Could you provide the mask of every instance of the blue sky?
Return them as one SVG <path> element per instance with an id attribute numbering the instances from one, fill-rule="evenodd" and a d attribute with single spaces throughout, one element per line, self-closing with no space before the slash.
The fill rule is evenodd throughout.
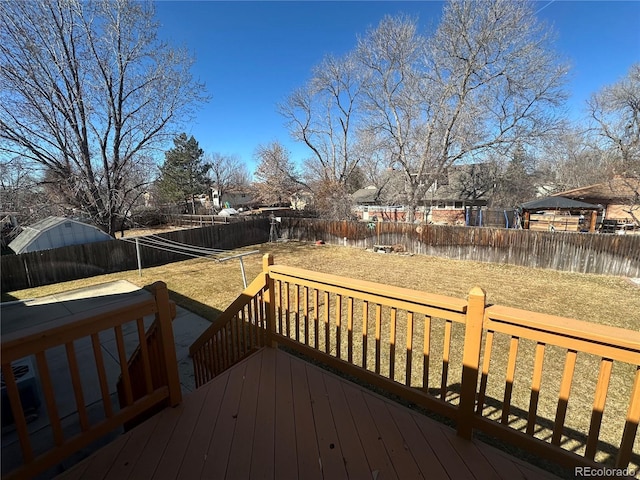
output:
<path id="1" fill-rule="evenodd" d="M 247 164 L 251 173 L 255 168 L 253 153 L 257 145 L 276 140 L 282 142 L 291 152 L 293 160 L 300 161 L 308 156 L 308 149 L 292 141 L 276 108 L 294 89 L 305 84 L 313 67 L 327 54 L 343 54 L 355 48 L 357 36 L 376 26 L 386 14 L 406 13 L 418 17 L 423 30 L 437 26 L 444 3 L 433 1 L 391 2 L 383 1 L 344 2 L 340 1 L 161 1 L 156 4 L 156 15 L 160 24 L 160 37 L 176 45 L 185 46 L 197 58 L 192 74 L 206 85 L 212 100 L 199 111 L 195 122 L 185 129 L 189 135 L 194 135 L 206 153 L 235 154 Z M 556 51 L 572 63 L 568 90 L 571 96 L 567 105 L 573 118 L 580 118 L 587 98 L 603 86 L 613 83 L 626 74 L 632 63 L 640 61 L 640 1 L 544 1 L 534 2 L 540 18 L 553 26 L 557 34 Z"/>

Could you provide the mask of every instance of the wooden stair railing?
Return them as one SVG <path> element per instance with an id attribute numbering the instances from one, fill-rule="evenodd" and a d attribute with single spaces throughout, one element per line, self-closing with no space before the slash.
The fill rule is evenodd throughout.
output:
<path id="1" fill-rule="evenodd" d="M 189 352 L 193 360 L 195 377 L 196 387 L 203 385 L 225 370 L 232 366 L 254 351 L 263 346 L 267 345 L 267 315 L 265 297 L 267 296 L 268 278 L 265 271 L 256 277 L 253 281 L 201 335 L 190 347 Z"/>
<path id="2" fill-rule="evenodd" d="M 137 324 L 139 339 L 144 335 L 145 341 L 140 343 L 131 354 L 127 363 L 129 375 L 131 382 L 131 400 L 134 402 L 144 397 L 149 392 L 168 384 L 167 367 L 162 351 L 161 332 L 159 326 L 159 314 L 156 313 L 154 321 L 144 333 L 141 329 L 145 326 Z M 124 428 L 126 432 L 168 406 L 168 400 L 157 405 L 129 421 L 124 423 Z M 117 384 L 117 392 L 120 408 L 130 405 L 131 401 L 127 399 L 122 375 L 119 376 Z M 170 300 L 170 320 L 176 320 L 176 304 Z"/>
<path id="3" fill-rule="evenodd" d="M 71 455 L 118 428 L 135 417 L 159 404 L 177 405 L 182 400 L 171 321 L 171 309 L 166 285 L 160 281 L 151 286 L 154 297 L 144 299 L 124 297 L 116 306 L 109 305 L 88 314 L 77 314 L 42 325 L 26 328 L 3 336 L 1 346 L 1 365 L 24 465 L 2 476 L 7 479 L 31 478 L 53 467 Z M 18 386 L 11 366 L 12 362 L 34 355 L 48 419 L 54 445 L 50 449 L 43 451 L 37 450 L 31 438 L 20 397 Z M 166 370 L 166 382 L 158 386 L 153 386 L 149 352 L 142 348 L 145 395 L 134 400 L 132 381 L 127 362 L 123 330 L 123 325 L 132 322 L 137 326 L 139 343 L 146 344 L 143 318 L 148 315 L 156 315 L 158 330 L 158 354 Z M 57 347 L 64 348 L 72 383 L 80 429 L 79 433 L 65 436 L 55 390 L 61 386 L 53 384 L 47 352 Z M 95 422 L 91 422 L 83 391 L 83 376 L 77 357 L 75 342 L 82 340 L 91 344 L 100 391 L 103 416 Z M 120 367 L 126 404 L 118 410 L 112 403 L 100 336 L 113 331 Z"/>

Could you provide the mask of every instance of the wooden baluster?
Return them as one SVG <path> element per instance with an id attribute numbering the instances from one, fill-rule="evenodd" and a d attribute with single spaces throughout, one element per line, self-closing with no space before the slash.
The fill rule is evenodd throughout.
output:
<path id="1" fill-rule="evenodd" d="M 368 322 L 368 302 L 363 300 L 363 309 L 362 332 L 362 368 L 367 369 L 367 344 Z"/>
<path id="2" fill-rule="evenodd" d="M 121 325 L 114 326 L 114 329 L 119 361 L 120 365 L 122 384 L 124 389 L 126 405 L 130 405 L 134 402 L 133 397 L 131 381 L 129 373 L 122 329 Z"/>
<path id="3" fill-rule="evenodd" d="M 396 339 L 397 315 L 397 309 L 393 306 L 390 310 L 390 331 L 389 354 L 389 378 L 395 382 L 395 361 Z"/>
<path id="4" fill-rule="evenodd" d="M 507 425 L 510 411 L 512 391 L 515 374 L 516 363 L 519 341 L 519 337 L 511 336 L 507 368 L 505 389 L 501 419 L 501 423 Z"/>
<path id="5" fill-rule="evenodd" d="M 342 295 L 338 294 L 336 296 L 336 328 L 336 355 L 339 360 L 341 357 L 341 331 L 342 309 Z"/>
<path id="6" fill-rule="evenodd" d="M 242 342 L 242 352 L 245 356 L 250 349 L 251 349 L 248 336 L 247 329 L 244 312 L 244 307 L 238 313 L 240 325 Z"/>
<path id="7" fill-rule="evenodd" d="M 425 393 L 429 393 L 429 380 L 430 358 L 431 320 L 431 316 L 425 315 L 424 321 L 423 344 L 423 389 Z"/>
<path id="8" fill-rule="evenodd" d="M 275 335 L 277 330 L 276 307 L 275 283 L 269 276 L 268 285 L 262 292 L 264 316 L 265 328 L 265 344 L 273 348 L 277 348 L 277 343 L 275 340 Z"/>
<path id="9" fill-rule="evenodd" d="M 324 326 L 325 334 L 324 332 L 325 338 L 325 353 L 330 353 L 330 343 L 331 345 L 330 338 L 330 296 L 329 292 L 325 292 L 324 297 L 325 305 Z"/>
<path id="10" fill-rule="evenodd" d="M 251 323 L 251 317 L 248 310 L 246 304 L 240 311 L 244 322 L 245 328 L 247 332 L 247 342 L 249 350 L 253 349 L 255 343 L 253 337 L 253 326 Z"/>
<path id="11" fill-rule="evenodd" d="M 140 350 L 142 357 L 143 368 L 146 393 L 149 394 L 153 392 L 153 385 L 149 355 L 143 318 L 138 318 L 136 321 Z"/>
<path id="12" fill-rule="evenodd" d="M 612 370 L 613 360 L 602 358 L 600 364 L 599 374 L 595 392 L 589 431 L 585 453 L 585 457 L 593 460 L 595 456 L 605 404 Z"/>
<path id="13" fill-rule="evenodd" d="M 626 468 L 631 459 L 632 451 L 636 434 L 640 420 L 640 366 L 638 366 L 636 372 L 626 419 L 620 447 L 616 460 L 616 468 Z"/>
<path id="14" fill-rule="evenodd" d="M 264 345 L 263 338 L 263 334 L 264 332 L 262 324 L 262 320 L 258 303 L 257 296 L 252 299 L 253 316 L 254 314 L 256 329 L 256 339 L 257 343 L 260 347 Z"/>
<path id="15" fill-rule="evenodd" d="M 16 381 L 10 363 L 5 363 L 1 367 L 6 387 L 6 391 L 8 396 L 20 444 L 24 464 L 32 462 L 34 458 L 33 451 L 30 440 L 25 417 Z"/>
<path id="16" fill-rule="evenodd" d="M 269 290 L 263 290 L 258 293 L 258 303 L 260 312 L 262 339 L 262 345 L 268 345 L 267 341 L 267 337 L 270 335 L 267 315 L 267 310 L 268 306 L 267 302 L 267 298 L 265 298 L 269 296 Z M 275 343 L 271 346 L 275 347 L 277 345 Z"/>
<path id="17" fill-rule="evenodd" d="M 375 342 L 375 373 L 378 374 L 380 373 L 381 341 L 381 329 L 382 309 L 380 304 L 376 304 Z"/>
<path id="18" fill-rule="evenodd" d="M 213 358 L 212 370 L 203 372 L 208 375 L 206 382 L 210 380 L 216 376 L 221 372 L 223 368 L 223 364 L 221 354 L 221 332 L 217 332 L 211 339 L 208 343 L 208 348 Z"/>
<path id="19" fill-rule="evenodd" d="M 106 374 L 106 370 L 104 362 L 104 359 L 98 333 L 91 334 L 92 345 L 98 376 L 102 397 L 104 410 L 106 418 L 111 418 L 113 415 L 113 411 Z M 41 370 L 40 361 L 38 359 L 38 365 L 39 371 Z M 51 418 L 51 414 L 49 414 L 50 420 Z"/>
<path id="20" fill-rule="evenodd" d="M 204 347 L 204 346 L 199 350 L 198 350 L 191 355 L 193 365 L 194 373 L 194 377 L 196 388 L 197 388 L 202 384 L 201 380 L 200 367 L 200 353 Z"/>
<path id="21" fill-rule="evenodd" d="M 476 413 L 481 414 L 483 410 L 489 371 L 490 371 L 490 365 L 493 342 L 494 332 L 490 330 L 486 332 L 485 348 L 484 352 L 480 386 L 478 394 Z"/>
<path id="22" fill-rule="evenodd" d="M 282 283 L 279 279 L 277 282 L 278 301 L 277 305 L 278 319 L 278 333 L 282 335 L 284 334 L 283 328 L 282 301 Z"/>
<path id="23" fill-rule="evenodd" d="M 81 380 L 74 345 L 72 341 L 65 344 L 65 346 L 67 359 L 71 377 L 80 425 L 83 432 L 86 432 L 89 428 L 89 421 L 84 399 Z M 125 370 L 128 370 L 127 365 L 125 361 Z"/>
<path id="24" fill-rule="evenodd" d="M 444 338 L 443 345 L 443 362 L 441 383 L 440 394 L 440 399 L 445 401 L 448 387 L 448 373 L 450 358 L 451 333 L 452 329 L 452 321 L 446 319 L 445 324 Z"/>
<path id="25" fill-rule="evenodd" d="M 536 418 L 537 418 L 537 410 L 542 378 L 545 344 L 538 342 L 536 346 L 531 391 L 530 401 L 526 433 L 530 436 L 534 434 Z"/>
<path id="26" fill-rule="evenodd" d="M 300 340 L 300 317 L 299 319 L 300 313 L 300 285 L 295 285 L 294 295 L 295 309 L 294 315 L 295 323 L 295 340 L 298 341 Z"/>
<path id="27" fill-rule="evenodd" d="M 350 296 L 347 300 L 347 349 L 348 363 L 353 364 L 353 325 L 354 303 L 354 299 Z"/>
<path id="28" fill-rule="evenodd" d="M 304 292 L 304 341 L 305 345 L 309 345 L 309 312 L 310 308 L 309 303 L 309 289 L 306 285 L 303 290 Z"/>
<path id="29" fill-rule="evenodd" d="M 227 345 L 227 325 L 226 325 L 221 328 L 221 336 L 222 352 L 222 356 L 223 364 L 222 362 L 223 369 L 229 368 L 230 363 Z"/>
<path id="30" fill-rule="evenodd" d="M 313 290 L 314 311 L 314 315 L 313 319 L 314 325 L 314 346 L 317 351 L 319 348 L 319 291 L 316 289 Z"/>
<path id="31" fill-rule="evenodd" d="M 55 444 L 60 447 L 64 442 L 64 438 L 63 431 L 59 416 L 55 397 L 55 393 L 48 366 L 45 353 L 41 351 L 35 355 L 41 385 L 44 397 L 50 424 L 52 429 Z M 105 414 L 109 417 L 113 416 L 109 395 L 108 388 L 106 399 L 109 403 L 105 403 Z M 104 365 L 101 372 L 99 369 L 101 389 L 102 387 L 102 380 L 104 376 Z M 105 402 L 104 389 L 103 391 L 103 402 Z M 109 408 L 107 411 L 107 404 Z"/>
<path id="32" fill-rule="evenodd" d="M 216 374 L 224 370 L 225 366 L 224 355 L 224 349 L 223 344 L 224 340 L 223 331 L 221 330 L 216 333 L 215 340 L 216 355 L 217 361 L 217 365 Z"/>
<path id="33" fill-rule="evenodd" d="M 558 446 L 560 445 L 562 434 L 568 403 L 577 356 L 577 352 L 573 350 L 569 350 L 567 353 L 560 389 L 559 399 L 556 414 L 552 439 L 552 444 Z"/>
<path id="34" fill-rule="evenodd" d="M 286 304 L 285 302 L 286 316 L 286 334 L 287 338 L 291 338 L 290 317 L 290 283 L 286 282 L 285 286 L 286 286 L 285 290 Z"/>
<path id="35" fill-rule="evenodd" d="M 411 386 L 412 370 L 412 359 L 413 337 L 413 312 L 407 312 L 407 318 L 406 359 L 406 366 L 405 385 Z"/>

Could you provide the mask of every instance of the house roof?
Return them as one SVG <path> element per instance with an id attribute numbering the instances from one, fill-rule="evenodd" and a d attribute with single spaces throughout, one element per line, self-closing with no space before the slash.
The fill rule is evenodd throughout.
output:
<path id="1" fill-rule="evenodd" d="M 521 206 L 524 210 L 565 209 L 587 209 L 592 210 L 601 209 L 600 206 L 587 203 L 567 198 L 556 196 L 549 196 L 522 204 Z"/>
<path id="2" fill-rule="evenodd" d="M 68 218 L 50 216 L 31 225 L 24 227 L 22 232 L 8 245 L 16 254 L 23 253 L 30 250 L 28 247 L 46 232 L 70 222 L 83 228 L 95 230 L 92 236 L 107 240 L 113 239 L 106 233 L 94 226 Z"/>
<path id="3" fill-rule="evenodd" d="M 554 196 L 559 196 L 576 199 L 587 199 L 598 200 L 625 199 L 634 198 L 638 191 L 640 191 L 640 180 L 631 178 L 626 178 L 618 176 L 609 181 L 601 183 L 578 188 L 554 194 Z"/>
<path id="4" fill-rule="evenodd" d="M 352 199 L 357 203 L 374 203 L 381 200 L 381 189 L 374 186 L 367 186 L 369 187 L 362 188 L 351 194 Z"/>

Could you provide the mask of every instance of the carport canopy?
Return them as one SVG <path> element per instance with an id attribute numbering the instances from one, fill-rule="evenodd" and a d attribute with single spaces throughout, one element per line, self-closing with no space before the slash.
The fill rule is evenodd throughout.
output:
<path id="1" fill-rule="evenodd" d="M 552 196 L 538 199 L 522 204 L 521 206 L 523 210 L 600 210 L 604 207 L 563 197 Z"/>

